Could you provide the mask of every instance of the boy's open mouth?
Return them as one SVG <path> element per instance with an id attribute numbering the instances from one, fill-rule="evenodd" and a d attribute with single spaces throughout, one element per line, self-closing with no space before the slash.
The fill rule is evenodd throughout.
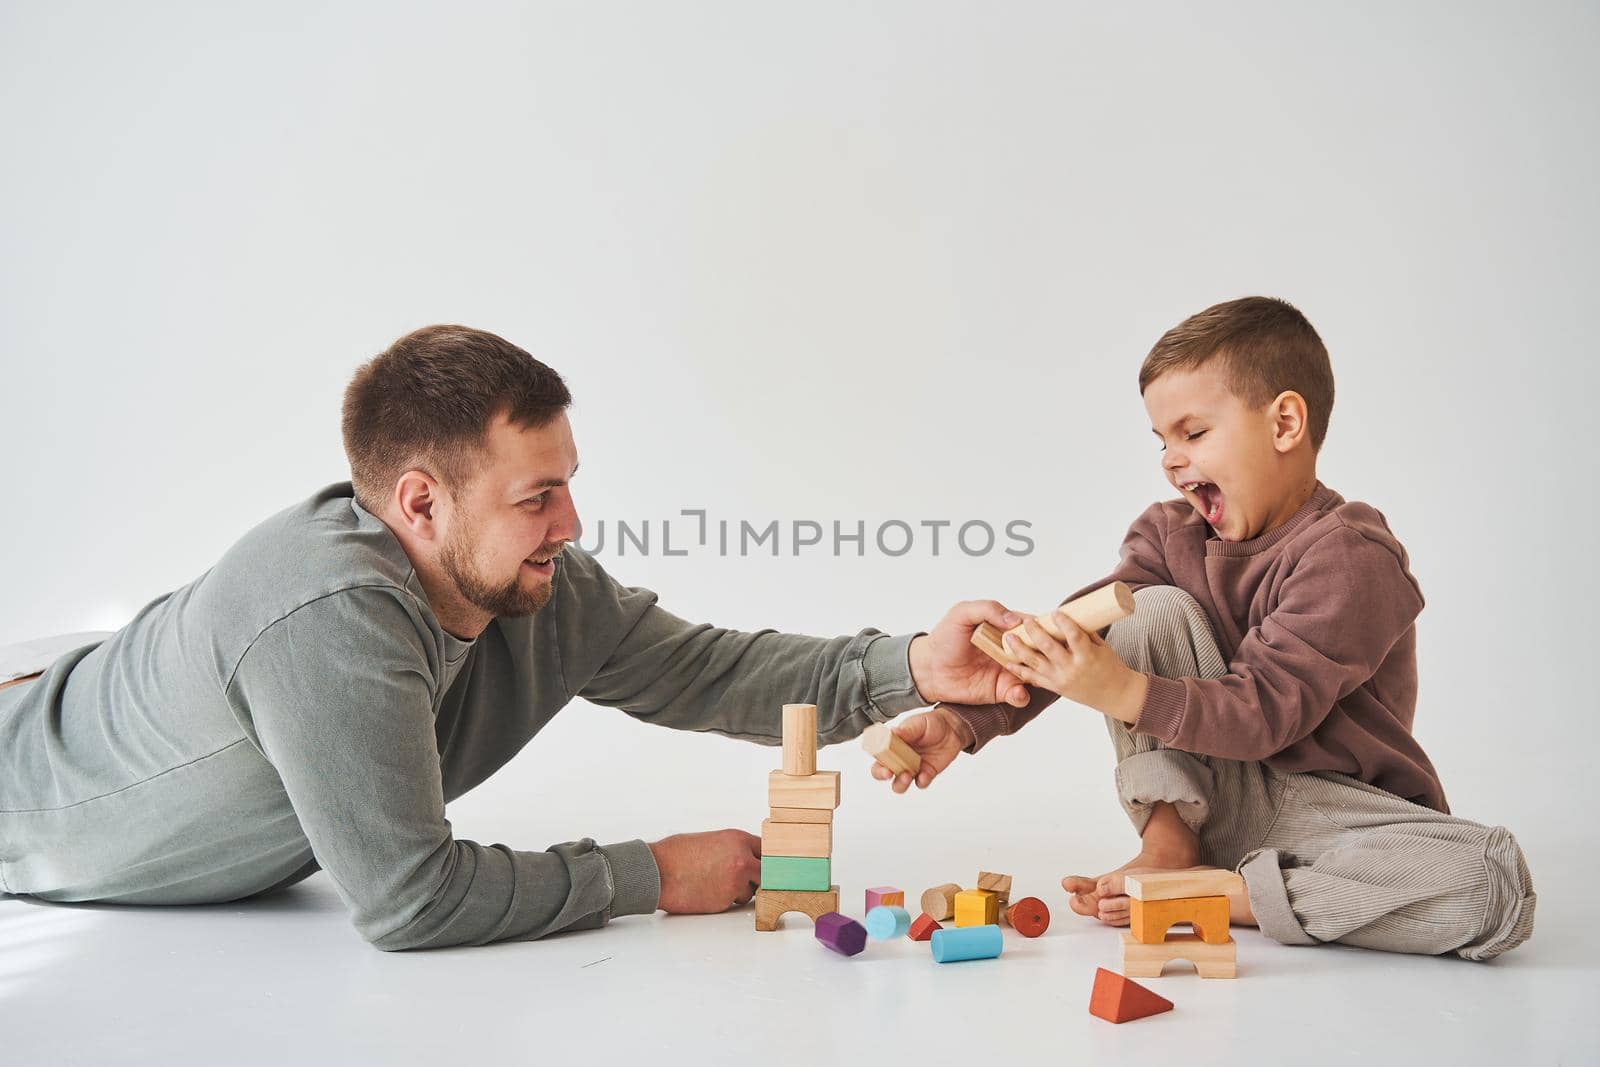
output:
<path id="1" fill-rule="evenodd" d="M 1200 502 L 1201 513 L 1214 528 L 1220 521 L 1224 510 L 1223 494 L 1220 489 L 1212 483 L 1204 482 L 1183 483 L 1183 487 L 1192 493 Z"/>

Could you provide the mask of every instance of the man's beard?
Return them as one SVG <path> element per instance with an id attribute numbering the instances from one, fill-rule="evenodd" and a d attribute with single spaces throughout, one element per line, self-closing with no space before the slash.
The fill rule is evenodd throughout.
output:
<path id="1" fill-rule="evenodd" d="M 517 576 L 504 583 L 491 584 L 482 580 L 472 568 L 477 538 L 469 531 L 463 531 L 463 535 L 448 542 L 440 554 L 441 565 L 461 596 L 475 607 L 495 617 L 519 617 L 533 614 L 547 604 L 553 595 L 553 582 L 543 583 L 531 590 L 522 585 L 520 562 Z"/>

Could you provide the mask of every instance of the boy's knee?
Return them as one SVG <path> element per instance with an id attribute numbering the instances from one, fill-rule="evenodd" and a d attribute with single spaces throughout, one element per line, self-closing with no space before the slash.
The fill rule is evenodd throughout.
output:
<path id="1" fill-rule="evenodd" d="M 1127 662 L 1133 649 L 1145 647 L 1158 638 L 1177 637 L 1187 639 L 1196 632 L 1211 633 L 1211 623 L 1204 610 L 1194 596 L 1175 586 L 1160 585 L 1144 587 L 1134 591 L 1135 610 L 1133 614 L 1111 625 L 1106 638 L 1107 643 Z"/>
<path id="2" fill-rule="evenodd" d="M 1483 854 L 1483 871 L 1486 882 L 1486 898 L 1481 933 L 1470 943 L 1458 950 L 1458 955 L 1470 960 L 1488 960 L 1514 948 L 1531 938 L 1536 907 L 1536 896 L 1525 856 L 1511 833 L 1503 827 L 1495 827 L 1488 833 Z"/>

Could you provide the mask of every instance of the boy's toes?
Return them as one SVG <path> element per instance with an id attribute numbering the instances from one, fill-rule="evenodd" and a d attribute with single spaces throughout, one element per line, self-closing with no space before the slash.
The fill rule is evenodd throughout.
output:
<path id="1" fill-rule="evenodd" d="M 1069 876 L 1062 879 L 1061 883 L 1063 888 L 1069 895 L 1069 907 L 1077 914 L 1092 917 L 1096 915 L 1095 880 L 1080 876 Z"/>
<path id="2" fill-rule="evenodd" d="M 1102 922 L 1116 926 L 1127 926 L 1130 922 L 1131 907 L 1127 896 L 1117 896 L 1109 898 L 1102 897 L 1098 902 L 1098 917 Z"/>
<path id="3" fill-rule="evenodd" d="M 1095 887 L 1095 892 L 1102 898 L 1123 896 L 1125 891 L 1124 880 L 1124 871 L 1114 871 L 1099 878 Z"/>

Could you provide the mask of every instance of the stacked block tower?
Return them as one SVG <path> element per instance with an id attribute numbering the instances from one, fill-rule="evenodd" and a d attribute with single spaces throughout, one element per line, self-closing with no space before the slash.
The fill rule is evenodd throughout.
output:
<path id="1" fill-rule="evenodd" d="M 1125 876 L 1125 888 L 1130 900 L 1130 928 L 1123 936 L 1123 972 L 1127 977 L 1158 978 L 1165 964 L 1174 959 L 1191 960 L 1202 978 L 1232 978 L 1236 976 L 1236 944 L 1230 937 L 1228 892 L 1243 892 L 1243 880 L 1237 873 L 1221 870 L 1191 870 Z M 1194 933 L 1168 935 L 1170 926 L 1188 922 Z"/>
<path id="2" fill-rule="evenodd" d="M 831 880 L 832 817 L 840 802 L 840 772 L 816 770 L 817 706 L 810 704 L 783 705 L 783 767 L 768 776 L 769 817 L 762 824 L 761 884 L 756 895 L 755 924 L 758 931 L 776 930 L 786 912 L 801 912 L 813 919 L 839 911 L 839 889 Z"/>

